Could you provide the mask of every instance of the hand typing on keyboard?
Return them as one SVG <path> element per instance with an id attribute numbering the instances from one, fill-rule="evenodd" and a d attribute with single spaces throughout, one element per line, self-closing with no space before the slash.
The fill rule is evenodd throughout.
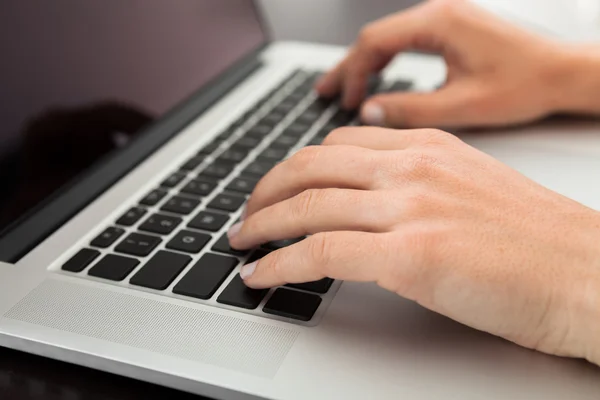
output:
<path id="1" fill-rule="evenodd" d="M 266 255 L 261 259 L 242 268 L 241 275 L 247 285 L 255 289 L 317 281 L 323 278 L 372 282 L 435 311 L 478 329 L 500 336 L 523 346 L 552 354 L 585 358 L 600 365 L 600 214 L 540 186 L 507 166 L 464 143 L 454 136 L 438 130 L 417 130 L 397 131 L 380 128 L 339 128 L 327 137 L 323 146 L 307 147 L 276 166 L 259 182 L 247 205 L 246 218 L 229 231 L 231 247 L 247 250 L 262 243 L 311 235 L 306 239 Z"/>
<path id="2" fill-rule="evenodd" d="M 414 49 L 438 53 L 444 57 L 447 68 L 447 80 L 441 88 L 431 93 L 405 92 L 381 94 L 369 99 L 362 108 L 362 119 L 369 124 L 393 127 L 422 127 L 491 126 L 517 124 L 533 120 L 558 111 L 588 111 L 574 104 L 578 98 L 575 88 L 587 93 L 592 91 L 573 80 L 571 76 L 583 74 L 571 70 L 572 49 L 517 28 L 468 2 L 460 0 L 434 0 L 377 21 L 364 28 L 346 59 L 316 86 L 321 94 L 328 97 L 343 93 L 343 104 L 350 109 L 357 108 L 364 99 L 369 75 L 381 71 L 398 52 Z"/>

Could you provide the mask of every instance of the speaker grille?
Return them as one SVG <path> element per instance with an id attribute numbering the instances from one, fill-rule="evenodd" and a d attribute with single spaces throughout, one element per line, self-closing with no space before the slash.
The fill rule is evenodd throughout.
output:
<path id="1" fill-rule="evenodd" d="M 50 279 L 41 284 L 4 315 L 4 317 L 69 332 L 167 355 L 204 363 L 267 378 L 273 378 L 298 336 L 298 331 L 245 320 L 243 319 L 121 293 L 68 282 Z"/>

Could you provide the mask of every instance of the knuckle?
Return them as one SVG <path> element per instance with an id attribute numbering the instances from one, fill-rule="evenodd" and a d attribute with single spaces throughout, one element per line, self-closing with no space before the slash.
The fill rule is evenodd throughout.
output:
<path id="1" fill-rule="evenodd" d="M 295 197 L 295 201 L 293 201 L 291 206 L 291 210 L 292 215 L 299 219 L 303 219 L 311 215 L 321 195 L 321 191 L 317 189 L 308 189 L 303 192 Z"/>
<path id="2" fill-rule="evenodd" d="M 424 140 L 424 145 L 433 146 L 443 146 L 452 143 L 456 137 L 449 133 L 442 130 L 436 129 L 425 129 L 422 133 Z"/>
<path id="3" fill-rule="evenodd" d="M 322 271 L 325 271 L 327 267 L 330 263 L 332 258 L 331 243 L 331 233 L 327 232 L 323 232 L 311 236 L 308 245 L 308 252 L 315 265 L 320 269 L 320 273 L 324 275 Z"/>
<path id="4" fill-rule="evenodd" d="M 344 143 L 344 139 L 348 136 L 350 132 L 350 128 L 346 127 L 340 127 L 342 128 L 337 128 L 333 130 L 327 135 L 322 144 L 325 145 L 333 145 L 340 144 Z"/>
<path id="5" fill-rule="evenodd" d="M 291 157 L 289 161 L 293 168 L 300 171 L 304 170 L 315 162 L 319 156 L 321 152 L 320 146 L 309 146 L 304 148 L 303 148 Z"/>
<path id="6" fill-rule="evenodd" d="M 404 166 L 407 171 L 412 174 L 418 176 L 430 176 L 434 175 L 440 162 L 438 157 L 423 151 L 420 151 L 409 154 L 405 159 Z"/>
<path id="7" fill-rule="evenodd" d="M 414 218 L 416 219 L 424 217 L 430 217 L 436 206 L 432 198 L 431 194 L 426 192 L 423 190 L 416 190 L 406 196 L 403 200 L 404 205 L 403 208 L 403 213 L 410 218 Z"/>
<path id="8" fill-rule="evenodd" d="M 379 42 L 378 37 L 378 31 L 376 23 L 371 23 L 362 28 L 358 37 L 358 43 L 361 48 L 372 50 L 377 50 Z"/>
<path id="9" fill-rule="evenodd" d="M 438 13 L 439 17 L 445 20 L 452 19 L 457 17 L 457 13 L 459 9 L 462 5 L 462 0 L 456 1 L 458 0 L 437 0 L 432 3 Z"/>
<path id="10" fill-rule="evenodd" d="M 284 265 L 282 258 L 282 251 L 278 250 L 269 254 L 269 255 L 263 258 L 261 262 L 267 264 L 263 268 L 279 280 L 286 281 L 286 275 Z"/>

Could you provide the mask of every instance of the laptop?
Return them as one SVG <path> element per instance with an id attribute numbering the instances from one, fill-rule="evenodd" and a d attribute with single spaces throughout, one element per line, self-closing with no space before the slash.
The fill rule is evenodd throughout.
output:
<path id="1" fill-rule="evenodd" d="M 237 220 L 255 184 L 273 166 L 305 145 L 318 145 L 333 128 L 359 123 L 355 114 L 341 110 L 336 102 L 318 99 L 312 89 L 315 79 L 342 58 L 345 49 L 312 43 L 271 42 L 257 5 L 251 0 L 130 0 L 51 1 L 10 0 L 0 3 L 0 89 L 1 218 L 0 259 L 0 345 L 205 396 L 222 399 L 557 399 L 599 399 L 600 372 L 582 361 L 561 359 L 537 353 L 463 326 L 372 285 L 329 280 L 259 291 L 244 287 L 237 272 L 244 263 L 294 242 L 294 238 L 266 244 L 248 253 L 231 250 L 224 233 Z M 599 140 L 574 129 L 560 132 L 532 131 L 509 134 L 491 133 L 464 138 L 542 183 L 600 210 L 600 191 L 591 184 L 600 164 L 590 142 Z M 409 54 L 401 56 L 370 91 L 431 90 L 445 77 L 442 63 L 432 56 Z M 563 144 L 576 134 L 586 137 L 585 151 L 578 151 Z"/>

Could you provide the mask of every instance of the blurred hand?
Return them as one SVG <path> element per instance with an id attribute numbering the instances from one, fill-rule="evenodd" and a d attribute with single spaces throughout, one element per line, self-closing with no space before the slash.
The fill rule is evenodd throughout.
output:
<path id="1" fill-rule="evenodd" d="M 230 230 L 231 246 L 245 250 L 269 241 L 312 235 L 296 244 L 269 254 L 258 262 L 243 267 L 241 274 L 249 287 L 260 288 L 318 280 L 326 277 L 344 280 L 377 282 L 381 287 L 470 326 L 505 338 L 523 346 L 553 354 L 585 358 L 600 364 L 600 217 L 598 213 L 538 185 L 512 169 L 444 132 L 435 130 L 397 131 L 371 127 L 337 129 L 326 139 L 324 146 L 308 147 L 277 166 L 260 181 L 247 206 L 245 220 Z"/>
<path id="2" fill-rule="evenodd" d="M 441 53 L 447 65 L 447 82 L 442 88 L 432 93 L 400 93 L 375 96 L 363 105 L 361 112 L 362 119 L 368 124 L 395 127 L 457 127 L 507 125 L 528 122 L 556 111 L 565 93 L 558 80 L 564 49 L 557 44 L 522 30 L 463 0 L 433 0 L 370 24 L 362 30 L 358 39 L 346 58 L 317 84 L 317 90 L 322 96 L 331 97 L 341 93 L 344 108 L 357 108 L 364 99 L 368 77 L 382 70 L 397 53 L 411 49 Z"/>

